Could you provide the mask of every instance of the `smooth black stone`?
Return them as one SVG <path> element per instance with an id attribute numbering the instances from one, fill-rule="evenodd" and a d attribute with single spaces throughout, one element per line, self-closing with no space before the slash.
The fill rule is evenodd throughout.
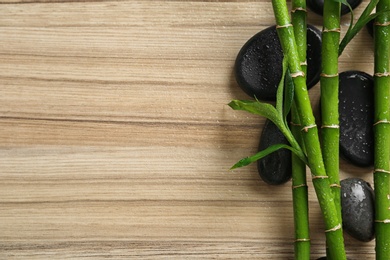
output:
<path id="1" fill-rule="evenodd" d="M 374 115 L 374 105 L 373 80 L 372 76 L 360 71 L 346 71 L 339 74 L 339 112 L 340 134 L 340 155 L 352 163 L 358 166 L 365 167 L 373 165 L 374 155 L 374 135 L 373 131 Z"/>
<path id="2" fill-rule="evenodd" d="M 259 174 L 262 180 L 267 183 L 273 185 L 279 185 L 285 183 L 291 179 L 292 172 L 291 169 L 291 152 L 286 149 L 280 149 L 257 161 L 257 166 Z M 274 144 L 289 144 L 284 136 L 273 122 L 269 120 L 266 120 L 261 136 L 259 146 L 259 151 L 263 150 Z"/>
<path id="3" fill-rule="evenodd" d="M 236 59 L 234 69 L 235 77 L 238 84 L 248 96 L 255 97 L 260 100 L 269 101 L 274 101 L 276 98 L 277 87 L 282 77 L 282 66 L 283 54 L 281 45 L 276 30 L 276 26 L 272 26 L 263 30 L 255 35 L 245 43 L 239 52 Z M 307 85 L 308 89 L 317 84 L 320 78 L 321 62 L 321 32 L 314 26 L 308 25 L 307 34 L 307 61 L 308 65 L 307 80 Z"/>
<path id="4" fill-rule="evenodd" d="M 307 7 L 312 11 L 317 14 L 322 16 L 323 14 L 323 12 L 324 0 L 308 0 L 307 3 Z M 354 9 L 362 3 L 362 0 L 347 0 L 347 1 L 350 5 L 352 9 Z M 350 12 L 350 11 L 349 7 L 343 4 L 341 4 L 341 15 L 344 15 Z"/>
<path id="5" fill-rule="evenodd" d="M 372 38 L 373 36 L 374 38 L 374 19 L 370 20 L 366 25 L 366 29 L 367 27 L 368 32 Z"/>
<path id="6" fill-rule="evenodd" d="M 357 240 L 365 242 L 371 241 L 374 237 L 375 209 L 374 192 L 371 186 L 364 180 L 357 178 L 349 178 L 341 181 L 341 202 L 343 223 L 343 227 L 346 232 Z"/>

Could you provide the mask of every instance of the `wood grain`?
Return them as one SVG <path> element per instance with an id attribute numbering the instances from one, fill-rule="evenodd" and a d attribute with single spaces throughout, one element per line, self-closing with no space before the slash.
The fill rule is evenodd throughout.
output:
<path id="1" fill-rule="evenodd" d="M 290 184 L 274 188 L 261 182 L 253 165 L 233 172 L 228 170 L 237 160 L 255 152 L 264 119 L 231 110 L 226 104 L 233 98 L 247 98 L 236 84 L 232 71 L 234 60 L 240 47 L 256 32 L 274 23 L 271 4 L 266 1 L 118 1 L 2 0 L 0 7 L 0 259 L 104 259 L 293 259 L 293 228 Z M 358 69 L 372 73 L 372 39 L 363 30 L 340 57 L 340 70 Z M 314 193 L 310 183 L 311 226 L 313 258 L 324 255 L 325 248 L 322 221 Z M 374 242 L 361 244 L 346 236 L 347 250 L 352 259 L 374 259 Z M 371 182 L 370 169 L 359 169 L 344 162 L 341 167 L 343 176 L 360 176 Z M 320 27 L 322 18 L 309 14 L 309 22 Z M 318 86 L 311 90 L 314 105 L 318 105 Z M 349 19 L 343 18 L 344 29 Z M 361 13 L 364 4 L 356 10 Z"/>

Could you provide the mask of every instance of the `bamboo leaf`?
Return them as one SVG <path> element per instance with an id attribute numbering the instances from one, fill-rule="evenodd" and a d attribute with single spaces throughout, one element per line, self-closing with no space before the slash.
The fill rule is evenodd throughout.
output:
<path id="1" fill-rule="evenodd" d="M 351 30 L 348 30 L 341 42 L 340 45 L 339 50 L 339 54 L 340 56 L 347 45 L 356 35 L 367 23 L 374 19 L 381 14 L 386 13 L 390 13 L 390 11 L 385 11 L 387 12 L 379 12 L 368 15 L 363 17 L 363 15 L 361 16 L 355 25 Z"/>
<path id="2" fill-rule="evenodd" d="M 352 12 L 352 8 L 347 0 L 332 0 L 335 2 L 343 4 L 349 7 L 349 8 Z"/>
<path id="3" fill-rule="evenodd" d="M 340 56 L 347 45 L 356 35 L 369 21 L 373 19 L 381 13 L 377 13 L 371 14 L 374 9 L 379 1 L 380 0 L 371 0 L 362 13 L 358 19 L 354 27 L 353 24 L 353 18 L 351 18 L 351 22 L 349 27 L 339 46 L 339 56 Z"/>
<path id="4" fill-rule="evenodd" d="M 282 77 L 280 81 L 277 89 L 276 102 L 276 109 L 279 114 L 281 118 L 283 118 L 283 114 L 284 94 L 285 88 L 284 90 L 285 84 L 285 78 L 287 70 L 288 65 L 286 56 L 284 56 L 282 64 Z"/>
<path id="5" fill-rule="evenodd" d="M 263 158 L 268 155 L 278 150 L 283 149 L 287 149 L 294 153 L 295 154 L 305 163 L 307 163 L 306 159 L 302 157 L 300 152 L 292 147 L 288 145 L 284 144 L 275 144 L 255 154 L 255 155 L 243 158 L 230 168 L 230 170 L 246 166 L 258 160 Z"/>
<path id="6" fill-rule="evenodd" d="M 284 98 L 283 113 L 283 118 L 286 124 L 287 117 L 291 110 L 292 102 L 293 104 L 294 92 L 294 86 L 292 78 L 289 70 L 286 71 L 285 82 Z"/>
<path id="7" fill-rule="evenodd" d="M 237 110 L 241 110 L 246 111 L 250 113 L 266 117 L 279 127 L 281 127 L 280 126 L 282 122 L 277 111 L 275 107 L 270 104 L 261 102 L 257 100 L 256 101 L 250 100 L 233 100 L 228 104 L 232 109 Z"/>
<path id="8" fill-rule="evenodd" d="M 258 101 L 248 100 L 247 101 L 243 100 L 233 100 L 228 104 L 232 109 L 237 110 L 242 110 L 258 115 L 263 116 L 267 118 L 273 122 L 279 129 L 283 134 L 289 142 L 291 146 L 285 147 L 291 150 L 303 161 L 307 164 L 307 160 L 305 155 L 298 143 L 295 139 L 293 135 L 287 125 L 289 125 L 285 121 L 279 114 L 275 107 L 267 103 L 263 103 Z"/>
<path id="9" fill-rule="evenodd" d="M 247 157 L 242 159 L 230 168 L 231 170 L 242 167 L 246 166 L 266 156 L 278 150 L 283 148 L 288 149 L 293 149 L 293 148 L 287 145 L 283 144 L 277 144 L 270 146 L 263 150 L 252 156 Z"/>
<path id="10" fill-rule="evenodd" d="M 332 0 L 335 2 L 345 5 L 349 8 L 350 12 L 350 25 L 348 31 L 351 27 L 352 29 L 354 18 L 353 9 L 349 3 L 348 0 Z"/>

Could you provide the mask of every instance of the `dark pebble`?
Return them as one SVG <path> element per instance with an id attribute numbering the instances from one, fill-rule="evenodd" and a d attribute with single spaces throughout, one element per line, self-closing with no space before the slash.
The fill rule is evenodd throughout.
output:
<path id="1" fill-rule="evenodd" d="M 244 44 L 238 54 L 235 62 L 234 71 L 237 83 L 250 97 L 255 97 L 260 100 L 269 101 L 274 101 L 276 98 L 277 87 L 282 77 L 282 65 L 283 55 L 282 48 L 274 25 L 263 30 L 255 35 Z M 314 26 L 308 25 L 307 34 L 308 39 L 307 56 L 308 69 L 307 76 L 307 84 L 309 89 L 319 82 L 320 76 L 321 56 L 320 58 L 321 48 L 321 32 Z"/>
<path id="2" fill-rule="evenodd" d="M 279 185 L 285 183 L 291 179 L 292 172 L 291 171 L 291 152 L 286 149 L 281 149 L 276 151 L 257 161 L 257 165 L 259 174 L 262 180 L 267 183 L 273 185 Z M 289 144 L 284 136 L 273 122 L 269 120 L 266 120 L 261 136 L 260 141 L 259 147 L 259 151 L 263 150 L 274 144 Z"/>
<path id="3" fill-rule="evenodd" d="M 363 180 L 358 178 L 349 178 L 341 181 L 341 202 L 343 223 L 343 227 L 346 232 L 357 240 L 365 242 L 371 241 L 374 237 L 374 225 L 375 211 L 374 192 L 371 186 Z"/>
<path id="4" fill-rule="evenodd" d="M 374 19 L 370 20 L 366 25 L 366 29 L 367 27 L 368 32 L 372 38 L 373 36 L 374 38 L 374 22 L 375 20 Z"/>
<path id="5" fill-rule="evenodd" d="M 308 0 L 307 3 L 307 7 L 312 11 L 317 14 L 322 16 L 323 14 L 323 12 L 324 0 Z M 362 3 L 362 0 L 347 0 L 347 1 L 350 5 L 352 9 L 354 9 Z M 343 4 L 341 6 L 341 15 L 344 15 L 350 12 L 350 11 L 349 7 Z"/>
<path id="6" fill-rule="evenodd" d="M 365 167 L 373 165 L 374 155 L 374 136 L 373 132 L 374 114 L 373 77 L 363 72 L 357 71 L 347 71 L 340 73 L 339 78 L 340 83 L 339 88 L 339 109 L 340 131 L 340 155 L 355 165 Z"/>

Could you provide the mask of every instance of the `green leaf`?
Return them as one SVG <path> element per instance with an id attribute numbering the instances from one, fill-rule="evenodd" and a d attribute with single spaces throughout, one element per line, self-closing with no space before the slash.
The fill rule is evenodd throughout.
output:
<path id="1" fill-rule="evenodd" d="M 288 145 L 282 144 L 277 144 L 270 146 L 263 150 L 252 156 L 244 158 L 239 161 L 229 169 L 231 170 L 246 166 L 270 154 L 280 149 L 288 149 L 296 154 L 301 158 L 300 154 L 297 150 L 292 147 Z"/>
<path id="2" fill-rule="evenodd" d="M 287 139 L 292 146 L 299 150 L 299 146 L 293 136 L 289 128 L 282 116 L 278 112 L 275 107 L 267 103 L 263 103 L 258 101 L 248 100 L 249 101 L 241 100 L 233 100 L 228 104 L 232 109 L 237 110 L 242 110 L 258 115 L 263 116 L 267 118 L 273 122 L 279 129 Z M 304 157 L 301 152 L 300 159 Z"/>
<path id="3" fill-rule="evenodd" d="M 347 0 L 332 0 L 335 2 L 343 4 L 349 7 L 350 11 L 352 11 L 352 8 Z"/>
<path id="4" fill-rule="evenodd" d="M 246 166 L 278 150 L 282 148 L 286 148 L 284 147 L 288 145 L 282 144 L 275 144 L 263 150 L 252 156 L 244 158 L 239 161 L 234 165 L 231 168 L 231 170 L 234 169 L 241 167 Z"/>
<path id="5" fill-rule="evenodd" d="M 347 45 L 356 35 L 369 21 L 373 19 L 380 14 L 378 13 L 371 14 L 374 9 L 379 1 L 380 0 L 371 0 L 362 13 L 358 19 L 354 27 L 353 24 L 353 18 L 351 18 L 351 22 L 350 25 L 339 46 L 339 56 L 340 56 Z"/>
<path id="6" fill-rule="evenodd" d="M 353 23 L 354 19 L 353 9 L 349 3 L 348 0 L 332 0 L 335 2 L 345 5 L 349 8 L 350 14 L 350 25 L 348 31 L 351 27 L 352 28 Z"/>
<path id="7" fill-rule="evenodd" d="M 233 100 L 228 104 L 232 109 L 237 110 L 241 110 L 249 112 L 253 114 L 254 114 L 266 117 L 279 127 L 281 125 L 282 121 L 280 118 L 278 113 L 275 107 L 270 104 L 266 103 L 259 102 L 257 99 L 256 101 L 250 100 Z"/>
<path id="8" fill-rule="evenodd" d="M 277 89 L 276 102 L 276 109 L 279 114 L 282 119 L 283 117 L 283 107 L 284 91 L 285 81 L 285 77 L 287 70 L 288 65 L 286 55 L 285 55 L 283 59 L 282 66 L 282 77 L 280 81 Z"/>
<path id="9" fill-rule="evenodd" d="M 284 100 L 283 111 L 283 118 L 285 122 L 286 125 L 288 125 L 286 121 L 287 117 L 291 110 L 292 102 L 293 104 L 294 92 L 294 86 L 292 78 L 289 70 L 286 71 L 285 82 Z"/>

